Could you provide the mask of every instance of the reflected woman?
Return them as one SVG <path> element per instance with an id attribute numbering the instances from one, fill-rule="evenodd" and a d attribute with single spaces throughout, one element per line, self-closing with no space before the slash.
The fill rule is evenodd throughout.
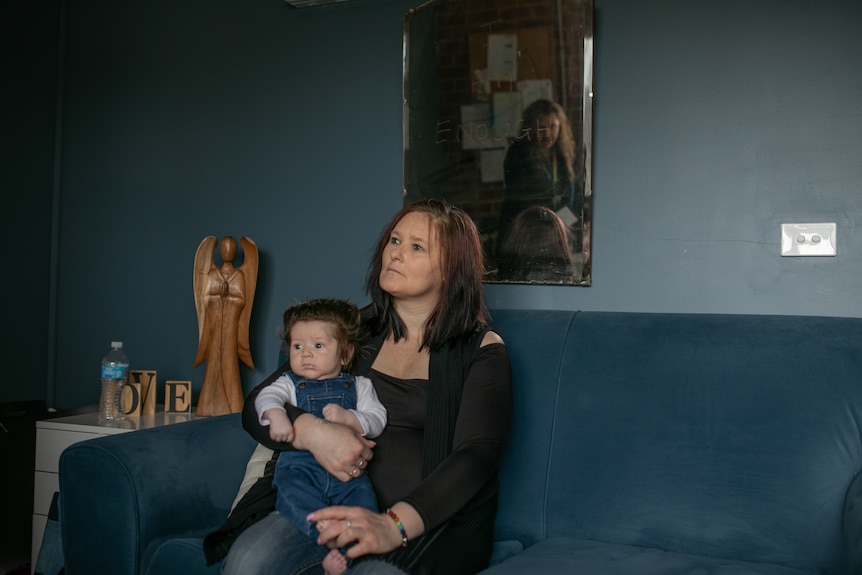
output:
<path id="1" fill-rule="evenodd" d="M 501 244 L 507 236 L 517 215 L 531 206 L 542 205 L 559 214 L 567 207 L 577 219 L 579 226 L 582 216 L 583 194 L 576 190 L 574 172 L 575 143 L 570 123 L 562 107 L 558 104 L 545 99 L 539 99 L 530 104 L 524 111 L 518 134 L 507 151 L 504 163 L 505 196 L 501 209 L 498 237 Z"/>
<path id="2" fill-rule="evenodd" d="M 571 249 L 570 233 L 564 223 L 553 211 L 543 206 L 533 206 L 520 213 L 516 218 L 507 237 L 504 241 L 498 255 L 499 277 L 503 281 L 572 284 L 580 275 L 580 270 L 576 268 Z"/>

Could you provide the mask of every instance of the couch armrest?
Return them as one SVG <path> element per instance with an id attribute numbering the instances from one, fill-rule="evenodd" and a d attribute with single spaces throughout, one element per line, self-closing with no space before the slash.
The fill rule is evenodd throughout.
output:
<path id="1" fill-rule="evenodd" d="M 848 561 L 848 574 L 853 575 L 862 575 L 862 473 L 858 473 L 850 486 L 845 499 L 843 523 L 843 532 L 845 549 Z"/>
<path id="2" fill-rule="evenodd" d="M 122 575 L 136 575 L 144 569 L 158 546 L 165 539 L 176 536 L 199 537 L 218 526 L 225 520 L 255 443 L 242 428 L 239 413 L 94 439 L 72 445 L 61 454 L 59 465 L 59 480 L 61 497 L 60 520 L 67 575 L 86 575 L 103 572 Z"/>

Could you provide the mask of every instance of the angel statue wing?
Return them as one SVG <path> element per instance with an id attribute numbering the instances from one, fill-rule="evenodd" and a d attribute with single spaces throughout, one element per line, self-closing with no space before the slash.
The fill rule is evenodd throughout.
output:
<path id="1" fill-rule="evenodd" d="M 244 277 L 246 290 L 245 303 L 239 319 L 237 352 L 239 357 L 247 366 L 254 368 L 249 342 L 250 320 L 256 288 L 259 260 L 259 254 L 256 244 L 251 238 L 243 237 L 240 241 L 243 252 L 243 263 L 239 268 Z"/>
<path id="2" fill-rule="evenodd" d="M 207 298 L 212 270 L 216 267 L 213 258 L 217 244 L 217 238 L 213 236 L 207 236 L 202 241 L 197 249 L 194 261 L 194 274 L 193 281 L 195 305 L 197 314 L 199 334 L 199 346 L 193 367 L 200 365 L 206 358 L 206 351 L 209 345 L 208 334 L 212 330 L 206 330 L 206 312 Z"/>

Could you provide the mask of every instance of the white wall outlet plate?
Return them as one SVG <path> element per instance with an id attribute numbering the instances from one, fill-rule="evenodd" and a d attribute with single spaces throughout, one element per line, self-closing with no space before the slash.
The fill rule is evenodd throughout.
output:
<path id="1" fill-rule="evenodd" d="M 835 256 L 837 252 L 837 231 L 835 223 L 789 223 L 781 225 L 781 256 Z"/>

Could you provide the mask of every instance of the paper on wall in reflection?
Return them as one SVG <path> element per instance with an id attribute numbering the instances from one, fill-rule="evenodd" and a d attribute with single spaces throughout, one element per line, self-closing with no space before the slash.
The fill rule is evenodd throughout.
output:
<path id="1" fill-rule="evenodd" d="M 482 150 L 480 154 L 481 170 L 481 181 L 484 183 L 503 182 L 504 178 L 504 163 L 506 148 L 499 148 L 501 149 Z"/>
<path id="2" fill-rule="evenodd" d="M 461 122 L 456 133 L 456 138 L 461 142 L 463 150 L 477 150 L 497 147 L 502 145 L 494 141 L 491 132 L 492 119 L 491 112 L 491 105 L 487 103 L 481 103 L 461 106 Z"/>
<path id="3" fill-rule="evenodd" d="M 578 218 L 568 206 L 564 206 L 555 212 L 557 215 L 566 226 L 572 226 L 578 222 Z"/>
<path id="4" fill-rule="evenodd" d="M 488 80 L 496 82 L 517 82 L 517 34 L 488 34 Z"/>
<path id="5" fill-rule="evenodd" d="M 492 120 L 493 134 L 497 142 L 503 146 L 507 146 L 510 140 L 519 134 L 515 134 L 521 115 L 522 106 L 521 103 L 521 94 L 518 92 L 495 92 L 493 95 L 493 116 Z"/>
<path id="6" fill-rule="evenodd" d="M 521 96 L 518 92 L 507 93 L 503 92 L 493 94 L 493 105 L 486 103 L 473 104 L 461 106 L 461 119 L 454 136 L 461 142 L 462 150 L 484 150 L 500 148 L 505 148 L 516 135 L 517 125 L 520 118 Z"/>
<path id="7" fill-rule="evenodd" d="M 490 81 L 488 79 L 488 68 L 483 68 L 481 69 L 475 69 L 473 73 L 474 74 L 472 87 L 475 102 L 487 102 L 491 91 Z"/>
<path id="8" fill-rule="evenodd" d="M 535 80 L 522 80 L 517 83 L 517 88 L 521 95 L 521 103 L 522 109 L 525 109 L 533 102 L 540 99 L 544 99 L 553 101 L 553 86 L 550 79 L 539 79 Z"/>

